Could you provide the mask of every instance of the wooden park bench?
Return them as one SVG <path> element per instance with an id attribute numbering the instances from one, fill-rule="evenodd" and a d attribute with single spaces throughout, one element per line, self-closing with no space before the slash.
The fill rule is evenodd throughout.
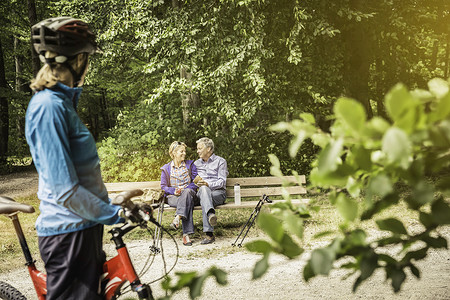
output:
<path id="1" fill-rule="evenodd" d="M 217 206 L 216 209 L 255 208 L 251 216 L 253 216 L 256 210 L 256 206 L 263 204 L 258 204 L 259 200 L 246 200 L 250 198 L 261 199 L 263 195 L 270 196 L 279 196 L 283 195 L 283 188 L 291 195 L 298 195 L 302 196 L 306 194 L 306 189 L 304 186 L 306 179 L 304 175 L 299 176 L 300 185 L 294 176 L 286 176 L 282 179 L 277 177 L 258 177 L 236 178 L 227 178 L 226 186 L 227 194 L 227 203 Z M 148 181 L 146 182 L 133 182 L 111 183 L 105 183 L 106 187 L 111 198 L 116 194 L 126 190 L 139 189 L 145 190 L 152 189 L 160 189 L 160 181 Z M 160 227 L 154 230 L 153 244 L 150 248 L 155 254 L 160 253 L 160 242 L 162 238 L 162 231 Z M 163 203 L 161 203 L 153 207 L 158 210 L 155 216 L 157 222 L 162 224 L 164 210 L 176 210 Z M 234 185 L 239 183 L 240 187 L 241 203 L 239 204 L 234 201 Z M 310 199 L 291 199 L 291 203 L 295 205 L 308 203 Z M 271 205 L 285 200 L 275 200 L 271 199 L 272 203 L 262 202 L 266 205 Z M 201 206 L 195 206 L 193 210 L 201 210 Z M 287 183 L 291 183 L 287 186 L 283 186 Z M 242 246 L 243 237 L 240 243 Z"/>
<path id="2" fill-rule="evenodd" d="M 259 198 L 264 194 L 270 197 L 283 195 L 283 189 L 289 192 L 290 195 L 304 196 L 307 192 L 304 186 L 306 179 L 304 175 L 300 175 L 299 178 L 301 184 L 299 185 L 295 176 L 284 176 L 283 179 L 274 176 L 264 177 L 227 178 L 226 186 L 227 190 L 227 202 L 224 204 L 216 207 L 216 209 L 252 208 L 256 206 L 259 200 L 246 200 L 249 198 Z M 146 182 L 131 182 L 109 183 L 105 184 L 109 194 L 111 195 L 119 193 L 123 191 L 135 189 L 160 189 L 160 181 L 148 181 Z M 241 204 L 235 203 L 234 198 L 234 188 L 235 184 L 240 184 Z M 292 204 L 305 204 L 309 202 L 309 199 L 299 198 L 291 199 Z M 272 200 L 274 204 L 285 200 Z M 196 206 L 194 210 L 201 210 L 201 206 Z M 283 187 L 283 183 L 290 183 L 289 185 Z M 175 209 L 167 207 L 164 209 Z"/>

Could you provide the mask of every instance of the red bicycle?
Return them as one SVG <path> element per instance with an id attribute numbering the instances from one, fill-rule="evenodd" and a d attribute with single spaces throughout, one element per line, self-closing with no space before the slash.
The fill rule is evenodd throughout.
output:
<path id="1" fill-rule="evenodd" d="M 126 220 L 124 224 L 113 228 L 109 232 L 117 250 L 116 256 L 106 261 L 103 266 L 102 285 L 102 293 L 105 300 L 115 299 L 122 294 L 122 288 L 125 283 L 129 281 L 132 291 L 136 292 L 139 299 L 154 299 L 149 285 L 141 283 L 130 258 L 127 248 L 123 240 L 123 236 L 134 229 L 138 227 L 144 228 L 148 230 L 147 226 L 149 222 L 154 223 L 158 228 L 162 228 L 160 224 L 152 217 L 152 207 L 147 205 L 137 205 L 130 199 L 143 194 L 142 190 L 132 190 L 121 193 L 113 199 L 112 203 L 121 206 Z M 18 212 L 31 213 L 35 211 L 33 207 L 26 204 L 19 203 L 8 197 L 4 197 L 0 196 L 0 214 L 7 215 L 12 221 L 25 258 L 27 267 L 39 300 L 46 299 L 46 274 L 38 270 L 30 252 L 18 218 Z M 0 282 L 0 299 L 9 300 L 22 300 L 27 299 L 17 289 L 5 282 Z"/>

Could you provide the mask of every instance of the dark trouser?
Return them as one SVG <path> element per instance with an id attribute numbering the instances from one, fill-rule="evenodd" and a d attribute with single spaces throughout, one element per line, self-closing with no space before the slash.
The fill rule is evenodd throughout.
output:
<path id="1" fill-rule="evenodd" d="M 64 300 L 75 299 L 80 300 L 103 299 L 99 294 L 99 282 L 102 271 L 103 262 L 105 258 L 102 249 L 103 225 L 98 225 L 84 230 L 53 236 L 39 237 L 39 248 L 43 262 L 44 262 L 47 275 L 47 300 L 59 299 Z"/>
<path id="2" fill-rule="evenodd" d="M 184 189 L 180 196 L 170 195 L 167 197 L 169 206 L 176 207 L 176 215 L 181 216 L 182 224 L 183 234 L 194 234 L 193 214 L 194 202 L 196 193 L 191 189 Z"/>
<path id="3" fill-rule="evenodd" d="M 201 205 L 202 209 L 203 228 L 203 232 L 213 232 L 214 228 L 209 222 L 208 215 L 210 212 L 215 213 L 215 207 L 219 205 L 224 204 L 226 200 L 226 189 L 211 190 L 208 186 L 200 186 L 197 194 L 197 198 L 196 205 Z"/>

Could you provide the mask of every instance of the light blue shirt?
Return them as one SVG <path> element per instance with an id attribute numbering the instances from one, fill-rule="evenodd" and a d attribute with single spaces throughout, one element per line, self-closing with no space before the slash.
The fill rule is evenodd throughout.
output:
<path id="1" fill-rule="evenodd" d="M 27 109 L 26 118 L 25 134 L 35 166 L 39 175 L 39 186 L 37 195 L 40 200 L 40 214 L 36 222 L 37 236 L 48 236 L 77 231 L 91 227 L 99 223 L 104 224 L 116 224 L 120 219 L 118 215 L 119 206 L 111 205 L 101 175 L 99 160 L 94 139 L 87 128 L 78 117 L 75 108 L 82 90 L 81 88 L 71 88 L 58 82 L 55 87 L 38 92 L 32 98 Z"/>
<path id="2" fill-rule="evenodd" d="M 227 164 L 226 160 L 223 158 L 214 154 L 213 153 L 207 161 L 203 161 L 201 158 L 195 161 L 195 166 L 197 167 L 198 175 L 206 182 L 207 182 L 211 190 L 224 189 L 226 188 L 226 179 L 228 175 Z"/>

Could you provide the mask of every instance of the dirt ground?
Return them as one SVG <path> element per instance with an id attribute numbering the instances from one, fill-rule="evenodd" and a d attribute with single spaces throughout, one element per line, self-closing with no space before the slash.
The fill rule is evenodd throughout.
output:
<path id="1" fill-rule="evenodd" d="M 270 268 L 267 274 L 260 280 L 251 280 L 251 273 L 255 263 L 260 259 L 259 255 L 248 252 L 244 249 L 231 246 L 234 239 L 218 239 L 215 243 L 208 245 L 202 245 L 195 239 L 192 247 L 185 247 L 178 240 L 179 254 L 173 241 L 164 238 L 162 246 L 163 253 L 149 256 L 154 260 L 149 271 L 141 277 L 143 282 L 150 282 L 155 298 L 163 297 L 164 293 L 160 286 L 160 281 L 153 282 L 163 274 L 164 267 L 163 256 L 166 264 L 166 269 L 170 269 L 178 256 L 178 261 L 170 274 L 174 276 L 175 272 L 197 271 L 201 272 L 214 265 L 227 272 L 228 285 L 220 286 L 212 279 L 208 279 L 205 284 L 200 299 L 270 299 L 274 300 L 297 299 L 430 299 L 450 299 L 450 250 L 431 251 L 426 259 L 417 263 L 421 273 L 421 279 L 417 280 L 409 273 L 400 293 L 393 293 L 389 282 L 385 282 L 385 276 L 382 272 L 378 272 L 360 286 L 356 293 L 351 292 L 352 286 L 355 279 L 354 275 L 343 279 L 346 271 L 338 270 L 332 271 L 329 277 L 316 277 L 306 284 L 302 279 L 301 272 L 311 252 L 307 251 L 298 259 L 290 260 L 278 255 L 273 255 L 270 260 Z M 23 196 L 37 192 L 37 177 L 34 171 L 7 176 L 0 176 L 0 195 L 7 195 L 11 197 Z M 6 273 L 0 274 L 0 280 L 7 282 L 19 289 L 29 299 L 37 299 L 25 267 Z M 149 255 L 152 241 L 142 241 L 127 242 L 130 254 L 138 272 L 143 267 Z M 189 299 L 188 290 L 183 290 L 172 299 Z M 114 254 L 114 247 L 109 246 L 104 249 L 110 257 Z M 450 232 L 448 228 L 442 232 L 450 242 Z M 121 297 L 120 299 L 134 298 L 130 293 Z M 42 266 L 38 261 L 38 268 L 42 270 Z"/>

